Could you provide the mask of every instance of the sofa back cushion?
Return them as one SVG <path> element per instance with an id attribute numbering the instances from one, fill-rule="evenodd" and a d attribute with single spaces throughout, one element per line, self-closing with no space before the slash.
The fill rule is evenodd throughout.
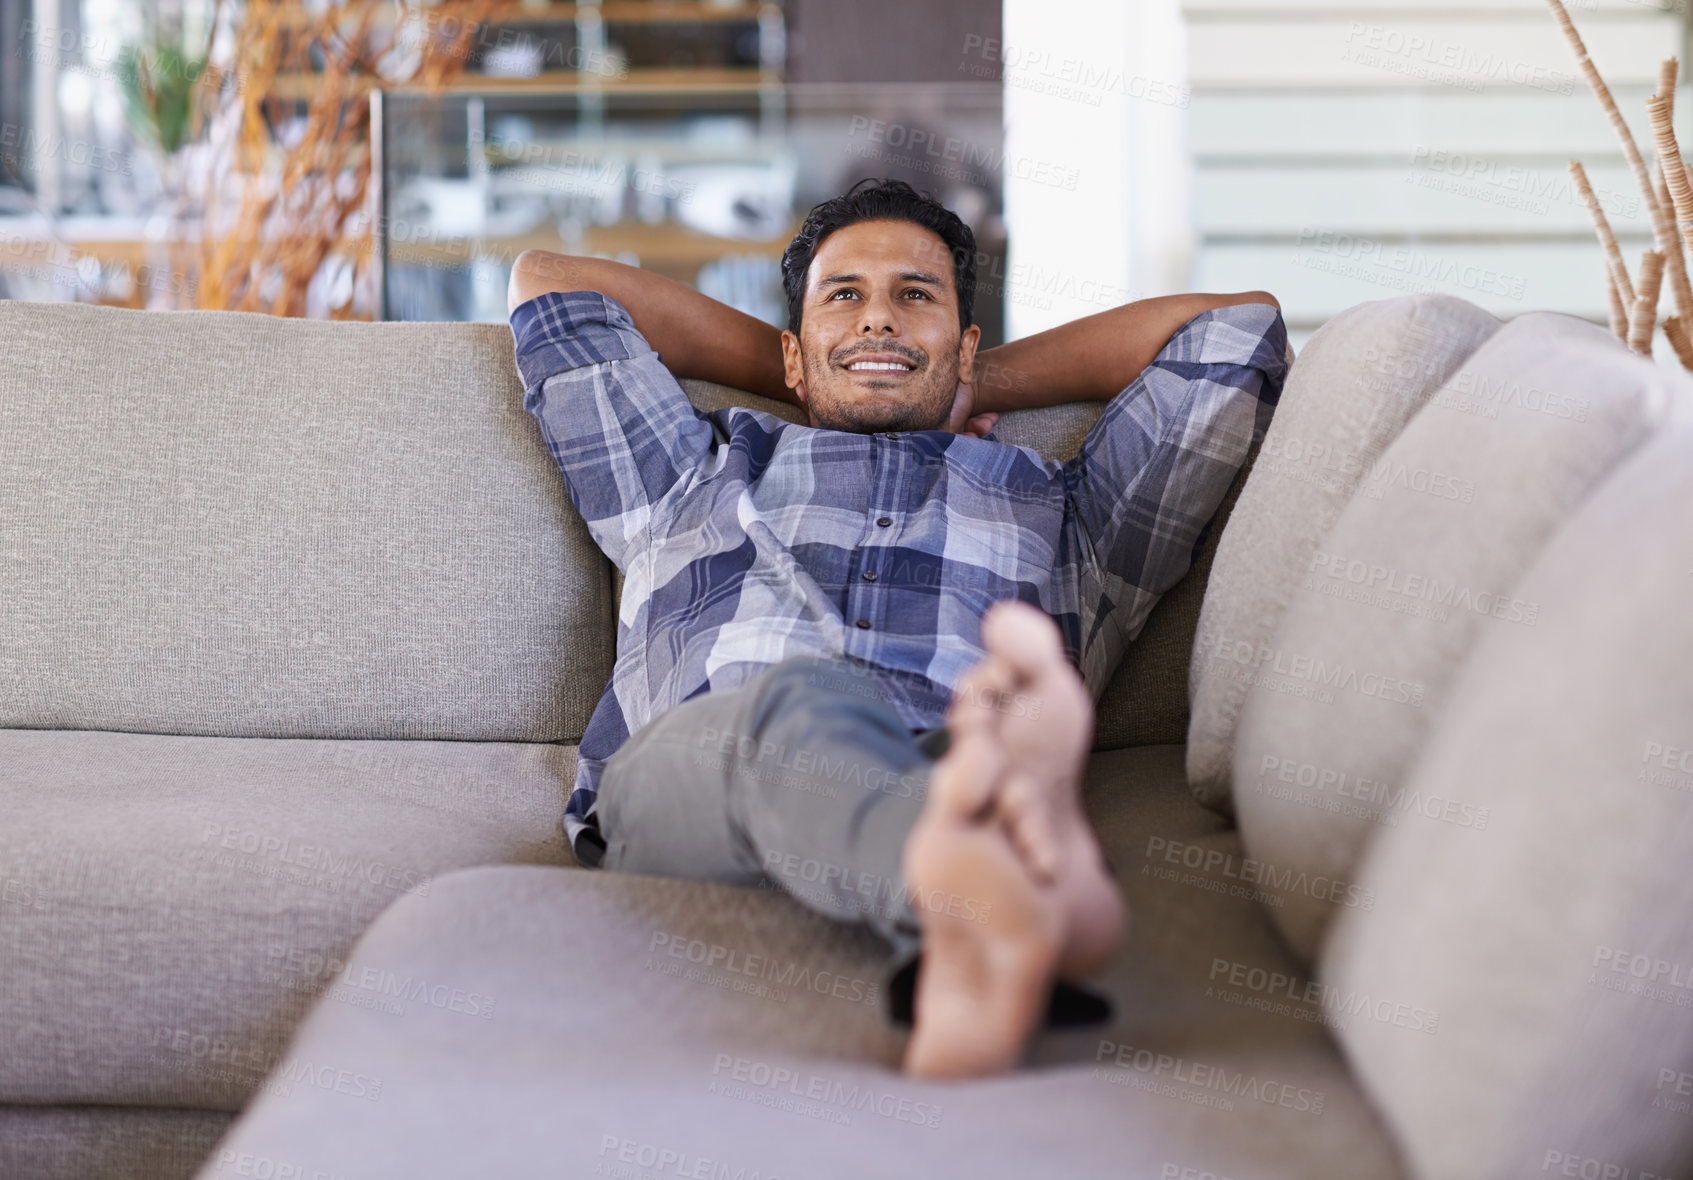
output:
<path id="1" fill-rule="evenodd" d="M 614 570 L 594 546 L 523 403 L 508 325 L 467 323 L 335 324 L 220 311 L 145 313 L 75 304 L 0 303 L 0 553 L 0 727 L 104 729 L 229 736 L 544 741 L 577 741 L 608 680 L 615 653 Z M 1191 571 L 1155 608 L 1102 697 L 1096 730 L 1097 747 L 1183 742 L 1187 727 L 1186 669 L 1211 555 L 1243 475 L 1213 522 Z M 1074 456 L 1104 403 L 1079 403 L 1002 415 L 996 435 L 1060 462 Z M 741 404 L 803 423 L 801 408 L 704 382 L 683 382 L 701 410 Z"/>
<path id="2" fill-rule="evenodd" d="M 1379 831 L 1359 869 L 1357 884 L 1377 901 L 1341 912 L 1317 962 L 1324 1007 L 1346 1015 L 1335 1034 L 1405 1152 L 1409 1174 L 1426 1177 L 1682 1176 L 1693 1153 L 1693 1019 L 1693 892 L 1686 885 L 1693 844 L 1693 619 L 1693 383 L 1679 381 L 1680 418 L 1627 457 L 1556 534 L 1512 593 L 1541 606 L 1536 626 L 1486 626 L 1450 693 L 1447 709 L 1406 787 L 1427 797 L 1460 798 L 1487 817 L 1483 829 L 1415 814 Z"/>
<path id="3" fill-rule="evenodd" d="M 1690 382 L 1630 353 L 1604 329 L 1568 316 L 1539 312 L 1517 317 L 1484 343 L 1387 448 L 1328 535 L 1314 549 L 1267 652 L 1253 655 L 1253 683 L 1241 714 L 1234 758 L 1234 802 L 1245 846 L 1263 865 L 1274 918 L 1301 957 L 1313 957 L 1328 922 L 1343 909 L 1355 863 L 1373 835 L 1410 822 L 1466 822 L 1468 799 L 1447 790 L 1428 797 L 1402 793 L 1416 754 L 1434 728 L 1450 719 L 1447 690 L 1475 643 L 1498 629 L 1537 633 L 1548 610 L 1515 586 L 1534 557 L 1604 477 L 1661 422 L 1673 396 L 1693 396 Z M 1492 391 L 1491 403 L 1466 404 L 1453 395 L 1462 390 Z"/>
<path id="4" fill-rule="evenodd" d="M 522 402 L 509 326 L 465 323 L 327 323 L 232 312 L 142 312 L 80 305 L 0 302 L 0 727 L 101 729 L 227 736 L 545 741 L 577 741 L 610 675 L 614 631 L 608 575 Z"/>
<path id="5" fill-rule="evenodd" d="M 1318 544 L 1350 502 L 1360 481 L 1413 415 L 1479 345 L 1500 329 L 1499 321 L 1472 303 L 1447 296 L 1408 296 L 1358 305 L 1329 321 L 1310 340 L 1290 374 L 1257 464 L 1218 547 L 1215 574 L 1206 586 L 1191 666 L 1192 723 L 1188 734 L 1187 773 L 1199 802 L 1223 815 L 1231 814 L 1232 753 L 1240 714 L 1252 675 L 1235 656 L 1265 651 Z"/>

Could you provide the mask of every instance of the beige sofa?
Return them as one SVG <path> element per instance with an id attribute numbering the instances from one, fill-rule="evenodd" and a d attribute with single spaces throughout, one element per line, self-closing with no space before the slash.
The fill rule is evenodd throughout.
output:
<path id="1" fill-rule="evenodd" d="M 781 895 L 571 869 L 557 826 L 582 729 L 610 671 L 616 588 L 521 405 L 507 327 L 469 324 L 320 324 L 227 313 L 152 313 L 0 302 L 0 1176 L 901 1176 L 1396 1177 L 1681 1175 L 1693 1161 L 1693 892 L 1682 882 L 1693 834 L 1693 387 L 1575 320 L 1535 314 L 1504 326 L 1460 300 L 1416 296 L 1356 307 L 1321 330 L 1296 362 L 1271 431 L 1184 582 L 1161 602 L 1102 700 L 1087 800 L 1134 913 L 1134 935 L 1103 982 L 1117 1001 L 1112 1025 L 1043 1036 L 1016 1077 L 943 1087 L 897 1074 L 899 1040 L 866 997 L 881 960 L 873 939 L 815 918 Z M 999 436 L 1057 459 L 1073 452 L 1097 405 L 1006 415 Z M 695 403 L 792 411 L 737 392 L 693 384 Z"/>

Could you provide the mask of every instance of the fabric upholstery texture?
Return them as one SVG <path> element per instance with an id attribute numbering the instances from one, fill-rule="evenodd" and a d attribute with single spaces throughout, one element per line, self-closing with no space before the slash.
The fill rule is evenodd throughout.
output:
<path id="1" fill-rule="evenodd" d="M 610 674 L 613 639 L 607 563 L 592 544 L 522 403 L 508 327 L 488 324 L 329 323 L 234 312 L 150 312 L 0 300 L 0 553 L 0 726 L 141 731 L 195 735 L 576 742 Z"/>
<path id="2" fill-rule="evenodd" d="M 1498 628 L 1533 631 L 1551 622 L 1536 601 L 1512 589 L 1534 556 L 1609 470 L 1661 422 L 1671 398 L 1693 398 L 1693 381 L 1631 355 L 1608 331 L 1553 312 L 1519 316 L 1480 347 L 1384 452 L 1329 534 L 1316 543 L 1267 651 L 1218 651 L 1254 679 L 1240 718 L 1234 762 L 1234 802 L 1245 846 L 1270 869 L 1266 887 L 1283 901 L 1271 911 L 1298 954 L 1314 957 L 1328 922 L 1342 910 L 1358 857 L 1373 834 L 1414 819 L 1402 790 L 1418 750 L 1443 713 L 1450 680 L 1479 637 Z M 1455 396 L 1461 390 L 1496 390 L 1497 416 L 1478 413 Z M 1414 805 L 1474 821 L 1461 800 L 1444 792 Z"/>
<path id="3" fill-rule="evenodd" d="M 213 1153 L 213 1147 L 236 1119 L 230 1112 L 152 1107 L 50 1106 L 0 1105 L 0 1175 L 18 1180 L 189 1180 Z"/>
<path id="4" fill-rule="evenodd" d="M 1355 1021 L 1337 1035 L 1404 1145 L 1415 1175 L 1430 1178 L 1538 1175 L 1681 1176 L 1693 1157 L 1693 1019 L 1693 895 L 1685 880 L 1693 842 L 1693 668 L 1686 640 L 1693 556 L 1693 397 L 1683 390 L 1678 421 L 1647 442 L 1604 482 L 1542 552 L 1515 592 L 1543 606 L 1537 627 L 1485 627 L 1408 787 L 1465 800 L 1491 813 L 1484 831 L 1414 815 L 1376 835 L 1358 878 L 1380 898 L 1373 911 L 1350 910 L 1339 916 L 1319 962 L 1321 983 L 1339 995 L 1371 995 L 1438 1012 L 1433 1035 L 1416 1034 L 1378 1020 Z"/>
<path id="5" fill-rule="evenodd" d="M 0 730 L 0 976 L 0 1103 L 86 1103 L 236 1110 L 254 1093 L 307 1006 L 327 992 L 356 937 L 378 913 L 407 892 L 427 892 L 440 871 L 485 864 L 569 865 L 558 820 L 575 762 L 574 746 L 527 744 L 218 738 L 56 730 Z M 342 992 L 345 1003 L 417 1003 L 388 993 Z"/>
<path id="6" fill-rule="evenodd" d="M 311 1013 L 283 1063 L 327 1063 L 380 1089 L 376 1102 L 317 1084 L 262 1095 L 219 1152 L 292 1161 L 305 1168 L 368 1177 L 612 1175 L 622 1152 L 671 1151 L 679 1174 L 837 1177 L 1158 1175 L 1168 1161 L 1224 1177 L 1400 1177 L 1395 1153 L 1353 1085 L 1326 1029 L 1311 1014 L 1248 1004 L 1266 985 L 1251 973 L 1299 978 L 1263 912 L 1222 869 L 1181 870 L 1187 848 L 1239 865 L 1238 837 L 1194 803 L 1183 781 L 1180 746 L 1099 753 L 1088 769 L 1088 804 L 1135 914 L 1136 932 L 1104 980 L 1119 1001 L 1113 1026 L 1048 1034 L 1036 1043 L 1027 1071 L 972 1086 L 916 1082 L 896 1072 L 900 1043 L 867 996 L 881 957 L 870 936 L 830 924 L 777 893 L 614 874 L 494 868 L 457 873 L 384 913 L 357 949 L 349 970 L 446 978 L 498 1000 L 488 1021 L 421 1005 L 396 1018 L 346 1005 L 322 1004 Z M 214 1157 L 202 1177 L 239 1175 Z M 570 996 L 594 996 L 589 1020 Z"/>
<path id="7" fill-rule="evenodd" d="M 1329 532 L 1366 474 L 1412 416 L 1474 350 L 1500 328 L 1500 322 L 1471 303 L 1443 295 L 1401 297 L 1359 305 L 1333 318 L 1315 333 L 1299 356 L 1263 444 L 1263 452 L 1217 545 L 1216 558 L 1204 590 L 1189 667 L 1188 694 L 1192 703 L 1186 772 L 1200 801 L 1223 814 L 1231 813 L 1231 751 L 1248 687 L 1238 663 L 1217 657 L 1237 650 L 1256 652 L 1268 646 L 1319 541 Z"/>
<path id="8" fill-rule="evenodd" d="M 1189 573 L 1157 602 L 1140 634 L 1130 644 L 1122 660 L 1096 704 L 1094 746 L 1096 750 L 1125 748 L 1142 745 L 1184 744 L 1191 720 L 1186 686 L 1201 609 L 1222 536 L 1261 452 L 1262 440 L 1251 451 L 1208 528 Z"/>

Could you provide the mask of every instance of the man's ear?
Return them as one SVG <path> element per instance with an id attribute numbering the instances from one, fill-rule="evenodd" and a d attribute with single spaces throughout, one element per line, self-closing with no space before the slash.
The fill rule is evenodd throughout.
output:
<path id="1" fill-rule="evenodd" d="M 781 335 L 784 370 L 784 384 L 793 390 L 801 405 L 806 404 L 806 393 L 804 383 L 804 372 L 798 337 L 790 331 L 784 330 Z"/>
<path id="2" fill-rule="evenodd" d="M 961 335 L 959 359 L 959 382 L 974 385 L 975 381 L 975 358 L 981 334 L 980 327 L 971 324 Z"/>

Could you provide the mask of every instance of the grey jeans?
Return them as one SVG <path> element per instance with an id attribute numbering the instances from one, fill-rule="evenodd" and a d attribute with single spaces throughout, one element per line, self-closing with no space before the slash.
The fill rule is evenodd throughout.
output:
<path id="1" fill-rule="evenodd" d="M 930 769 L 949 746 L 945 728 L 913 731 L 879 695 L 877 684 L 860 666 L 834 657 L 808 655 L 773 664 L 736 690 L 702 694 L 676 706 L 641 728 L 605 763 L 596 810 L 606 846 L 601 868 L 754 887 L 777 886 L 813 910 L 840 921 L 866 924 L 894 948 L 881 992 L 886 1016 L 896 1024 L 910 1024 L 912 995 L 921 965 L 920 926 L 911 904 L 969 907 L 972 899 L 913 898 L 904 881 L 901 864 L 905 841 L 925 803 Z M 1096 1023 L 1108 1014 L 1109 1004 L 1084 990 L 1057 985 L 1048 1024 Z"/>

